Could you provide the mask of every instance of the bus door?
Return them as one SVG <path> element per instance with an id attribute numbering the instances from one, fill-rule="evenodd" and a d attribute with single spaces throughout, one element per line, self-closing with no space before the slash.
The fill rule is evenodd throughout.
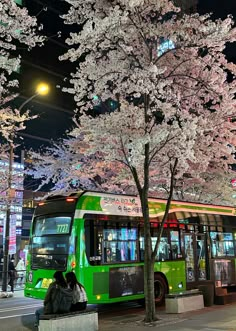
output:
<path id="1" fill-rule="evenodd" d="M 184 234 L 184 245 L 186 261 L 186 278 L 187 284 L 203 281 L 207 279 L 206 264 L 206 248 L 205 250 L 206 241 L 205 234 L 199 234 L 187 233 L 189 234 Z"/>
<path id="2" fill-rule="evenodd" d="M 198 281 L 202 281 L 207 280 L 207 273 L 206 264 L 207 266 L 206 259 L 207 261 L 206 252 L 207 252 L 206 247 L 206 235 L 204 234 L 200 234 L 196 235 L 196 255 L 197 263 L 196 267 L 197 269 L 197 273 Z"/>

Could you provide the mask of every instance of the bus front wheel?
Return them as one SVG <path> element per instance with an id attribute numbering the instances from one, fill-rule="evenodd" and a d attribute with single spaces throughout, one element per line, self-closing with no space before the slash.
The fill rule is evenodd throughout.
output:
<path id="1" fill-rule="evenodd" d="M 168 292 L 167 284 L 164 278 L 159 274 L 155 274 L 154 277 L 154 288 L 155 304 L 158 305 L 163 305 L 165 301 L 165 296 Z"/>

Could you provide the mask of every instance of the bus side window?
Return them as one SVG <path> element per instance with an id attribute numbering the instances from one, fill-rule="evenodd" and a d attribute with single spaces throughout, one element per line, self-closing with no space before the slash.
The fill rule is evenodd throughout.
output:
<path id="1" fill-rule="evenodd" d="M 136 241 L 129 241 L 131 242 L 125 240 L 119 241 L 121 240 L 114 240 L 112 241 L 104 241 L 103 255 L 103 259 L 104 263 L 117 263 L 133 261 L 137 261 L 137 248 Z"/>
<path id="2" fill-rule="evenodd" d="M 144 240 L 143 233 L 140 233 L 139 244 L 139 260 L 143 262 L 144 260 Z"/>
<path id="3" fill-rule="evenodd" d="M 180 247 L 179 232 L 177 231 L 170 231 L 171 248 L 172 258 L 174 260 L 179 258 L 182 257 L 181 250 L 180 252 Z"/>
<path id="4" fill-rule="evenodd" d="M 111 252 L 110 248 L 108 248 L 104 247 L 104 262 L 107 263 L 111 262 Z"/>
<path id="5" fill-rule="evenodd" d="M 102 237 L 102 233 L 101 229 L 97 223 L 96 220 L 86 220 L 85 223 L 85 247 L 86 255 L 88 260 L 91 265 L 100 265 L 101 263 L 102 256 L 101 245 Z"/>
<path id="6" fill-rule="evenodd" d="M 121 252 L 119 248 L 116 248 L 116 261 L 119 262 L 121 261 Z"/>

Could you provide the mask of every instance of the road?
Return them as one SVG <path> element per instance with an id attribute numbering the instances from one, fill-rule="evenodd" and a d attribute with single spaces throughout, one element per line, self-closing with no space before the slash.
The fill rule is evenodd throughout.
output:
<path id="1" fill-rule="evenodd" d="M 17 331 L 36 330 L 34 326 L 35 318 L 34 313 L 37 308 L 42 306 L 42 301 L 37 299 L 25 298 L 23 295 L 23 291 L 16 291 L 14 297 L 2 299 L 0 299 L 0 331 L 10 331 L 12 330 Z M 105 305 L 101 305 L 98 307 L 94 306 L 98 309 L 99 315 L 99 319 L 100 321 L 107 318 L 108 316 L 121 314 L 123 315 L 136 313 L 144 310 L 135 303 L 122 303 L 124 304 Z"/>
<path id="2" fill-rule="evenodd" d="M 0 331 L 9 331 L 11 330 L 18 331 L 35 330 L 34 325 L 34 313 L 36 309 L 42 305 L 42 302 L 34 299 L 24 298 L 21 290 L 21 294 L 16 292 L 15 297 L 12 298 L 0 299 Z"/>

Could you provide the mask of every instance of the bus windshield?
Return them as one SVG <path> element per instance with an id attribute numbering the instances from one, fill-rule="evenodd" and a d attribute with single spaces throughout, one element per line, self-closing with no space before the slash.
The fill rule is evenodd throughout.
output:
<path id="1" fill-rule="evenodd" d="M 39 216 L 34 219 L 34 227 L 33 236 L 41 236 L 55 234 L 69 234 L 70 230 L 70 227 L 72 218 L 69 216 L 64 216 L 58 215 L 52 216 L 42 215 L 44 216 Z"/>
<path id="2" fill-rule="evenodd" d="M 68 257 L 70 244 L 69 237 L 70 230 L 72 217 L 67 215 L 65 216 L 60 215 L 48 216 L 42 215 L 44 216 L 39 216 L 34 219 L 33 235 L 31 241 L 32 265 L 32 269 L 36 269 L 40 268 L 49 269 L 65 270 L 67 263 L 67 259 Z"/>

